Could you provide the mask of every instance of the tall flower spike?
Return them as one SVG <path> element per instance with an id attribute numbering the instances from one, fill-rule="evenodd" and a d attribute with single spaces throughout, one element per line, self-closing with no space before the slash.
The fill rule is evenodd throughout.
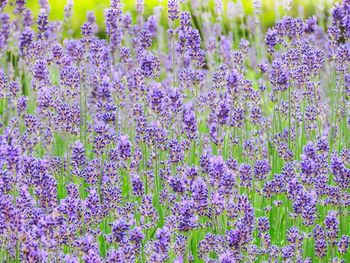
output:
<path id="1" fill-rule="evenodd" d="M 168 0 L 168 18 L 172 21 L 173 21 L 179 18 L 179 1 L 177 0 Z"/>

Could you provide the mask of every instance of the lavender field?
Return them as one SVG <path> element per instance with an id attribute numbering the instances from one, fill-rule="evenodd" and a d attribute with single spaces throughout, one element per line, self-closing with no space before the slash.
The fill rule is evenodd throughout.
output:
<path id="1" fill-rule="evenodd" d="M 72 1 L 67 2 L 64 21 L 49 21 L 50 6 L 46 0 L 39 0 L 41 8 L 38 16 L 34 16 L 23 0 L 0 0 L 0 262 L 152 262 L 206 262 L 215 263 L 256 262 L 350 262 L 350 42 L 350 0 L 343 0 L 324 12 L 311 17 L 291 17 L 292 1 L 284 1 L 283 13 L 269 29 L 265 30 L 261 22 L 264 13 L 259 0 L 253 0 L 254 10 L 250 17 L 239 14 L 239 2 L 216 2 L 211 11 L 198 1 L 169 0 L 164 8 L 155 8 L 152 15 L 144 14 L 144 1 L 137 0 L 135 4 L 136 15 L 130 15 L 119 0 L 111 0 L 109 8 L 105 10 L 105 33 L 97 26 L 95 12 L 89 12 L 81 25 L 80 37 L 74 37 L 70 25 L 73 9 Z M 224 22 L 224 12 L 234 19 Z"/>

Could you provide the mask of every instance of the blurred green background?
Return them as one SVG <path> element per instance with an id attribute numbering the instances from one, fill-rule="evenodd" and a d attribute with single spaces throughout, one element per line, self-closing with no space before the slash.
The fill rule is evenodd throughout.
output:
<path id="1" fill-rule="evenodd" d="M 100 32 L 104 31 L 104 27 L 103 23 L 104 17 L 104 9 L 108 8 L 109 4 L 109 0 L 74 0 L 73 17 L 71 23 L 75 35 L 79 34 L 81 24 L 85 21 L 87 11 L 94 10 L 99 27 Z M 306 17 L 308 17 L 314 14 L 327 16 L 331 7 L 336 0 L 294 0 L 291 4 L 291 9 L 288 14 L 294 16 L 302 14 Z M 266 28 L 274 24 L 275 19 L 285 14 L 282 4 L 290 2 L 292 0 L 262 0 L 262 15 L 260 16 L 263 28 Z M 162 10 L 162 23 L 167 23 L 166 14 L 167 16 L 167 0 L 144 0 L 145 10 L 144 15 L 150 15 L 153 11 L 154 7 L 160 5 L 164 7 Z M 64 16 L 64 7 L 66 4 L 66 0 L 48 0 L 51 7 L 50 19 L 55 19 L 62 20 Z M 134 18 L 136 16 L 135 3 L 138 0 L 122 0 L 124 12 L 130 12 Z M 214 13 L 215 7 L 214 0 L 186 0 L 187 5 L 191 2 L 199 2 L 208 7 L 206 8 Z M 245 14 L 252 14 L 253 10 L 253 0 L 241 0 L 244 8 Z M 27 5 L 36 16 L 39 11 L 39 7 L 38 0 L 27 0 Z M 224 8 L 224 23 L 229 23 L 230 21 L 227 17 L 227 6 L 229 1 L 233 2 L 237 2 L 237 0 L 223 0 Z M 279 5 L 279 9 L 275 7 Z"/>

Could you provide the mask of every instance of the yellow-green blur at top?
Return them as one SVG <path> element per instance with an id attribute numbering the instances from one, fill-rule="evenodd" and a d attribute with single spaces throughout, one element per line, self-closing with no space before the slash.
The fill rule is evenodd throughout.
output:
<path id="1" fill-rule="evenodd" d="M 292 9 L 288 11 L 288 15 L 307 17 L 317 13 L 318 14 L 323 13 L 331 7 L 335 0 L 262 0 L 262 13 L 261 20 L 263 28 L 267 28 L 273 24 L 276 18 L 285 15 L 285 12 L 283 6 L 289 5 L 293 7 Z M 87 11 L 94 10 L 100 30 L 101 31 L 105 30 L 103 22 L 104 18 L 104 11 L 109 5 L 109 0 L 71 0 L 74 2 L 73 15 L 71 22 L 72 28 L 75 34 L 79 34 L 80 25 L 85 21 Z M 62 20 L 64 16 L 64 8 L 67 0 L 48 0 L 51 7 L 50 12 L 50 19 L 55 20 Z M 160 5 L 164 7 L 163 12 L 163 22 L 166 23 L 167 7 L 167 0 L 144 0 L 144 16 L 150 15 L 153 11 L 153 8 Z M 124 12 L 130 12 L 134 18 L 136 14 L 135 4 L 137 0 L 121 0 L 124 8 Z M 207 3 L 209 9 L 214 13 L 215 0 L 182 0 L 183 6 L 195 2 Z M 253 12 L 253 2 L 256 0 L 240 0 L 243 6 L 245 14 L 248 15 Z M 39 5 L 38 0 L 27 0 L 27 5 L 32 11 L 35 17 L 39 12 Z M 223 21 L 227 23 L 227 7 L 229 2 L 236 2 L 239 0 L 222 0 L 224 9 Z"/>

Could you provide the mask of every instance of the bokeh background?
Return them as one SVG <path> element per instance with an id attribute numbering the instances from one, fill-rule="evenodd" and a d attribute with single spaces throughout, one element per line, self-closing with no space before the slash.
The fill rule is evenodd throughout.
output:
<path id="1" fill-rule="evenodd" d="M 290 3 L 291 8 L 288 12 L 288 15 L 308 17 L 314 14 L 323 14 L 325 17 L 329 15 L 329 9 L 337 0 L 262 0 L 262 13 L 261 17 L 262 27 L 266 29 L 272 25 L 277 18 L 284 15 L 285 11 L 283 5 Z M 71 0 L 74 1 L 73 16 L 71 24 L 75 37 L 79 35 L 80 27 L 85 20 L 87 11 L 93 10 L 95 13 L 99 27 L 100 35 L 103 35 L 104 27 L 103 21 L 104 19 L 104 11 L 109 5 L 109 0 Z M 144 15 L 147 16 L 153 13 L 154 8 L 157 6 L 162 6 L 162 23 L 167 23 L 166 14 L 167 16 L 167 0 L 144 0 Z M 241 1 L 246 17 L 253 13 L 253 0 L 223 0 L 224 10 L 223 19 L 223 23 L 226 24 L 231 22 L 232 18 L 227 16 L 229 3 L 230 1 L 237 4 L 237 1 Z M 51 8 L 50 11 L 50 19 L 55 20 L 62 20 L 64 17 L 64 7 L 66 4 L 67 0 L 48 0 Z M 184 7 L 199 3 L 208 10 L 215 12 L 215 0 L 184 0 Z M 130 12 L 134 19 L 137 15 L 135 7 L 136 0 L 122 0 L 124 12 Z M 39 13 L 40 9 L 38 2 L 38 0 L 27 0 L 27 5 L 32 11 L 35 16 Z"/>

